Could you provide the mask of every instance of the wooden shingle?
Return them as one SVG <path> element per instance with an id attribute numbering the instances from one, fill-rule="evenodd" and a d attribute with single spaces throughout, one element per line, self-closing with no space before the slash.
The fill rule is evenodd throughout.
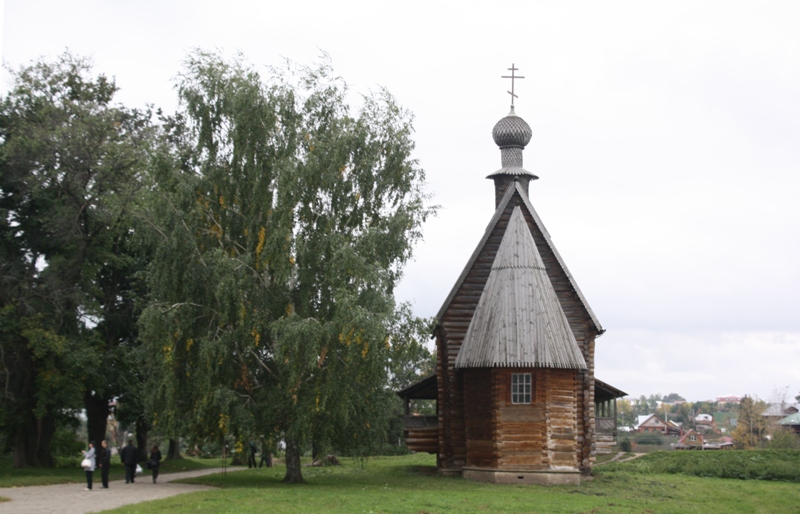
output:
<path id="1" fill-rule="evenodd" d="M 456 368 L 479 367 L 537 367 L 586 369 L 586 364 L 544 266 L 520 207 L 516 206 L 513 211 L 484 288 L 455 363 Z"/>

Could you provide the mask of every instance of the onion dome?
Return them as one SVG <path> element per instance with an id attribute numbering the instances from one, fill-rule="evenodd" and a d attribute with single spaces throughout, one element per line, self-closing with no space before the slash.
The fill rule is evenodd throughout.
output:
<path id="1" fill-rule="evenodd" d="M 492 134 L 494 141 L 500 149 L 509 148 L 518 148 L 523 149 L 530 141 L 532 137 L 532 131 L 529 125 L 521 118 L 516 115 L 513 106 L 512 106 L 509 114 L 497 122 L 493 129 Z"/>

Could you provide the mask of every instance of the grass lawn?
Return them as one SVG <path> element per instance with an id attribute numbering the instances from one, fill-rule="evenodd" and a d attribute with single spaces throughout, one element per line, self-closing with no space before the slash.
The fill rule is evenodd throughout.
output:
<path id="1" fill-rule="evenodd" d="M 84 472 L 80 467 L 58 468 L 33 468 L 13 469 L 11 456 L 0 457 L 0 487 L 11 487 L 73 483 L 82 483 L 86 480 Z M 204 459 L 187 458 L 177 461 L 162 461 L 160 473 L 162 474 L 216 467 L 221 465 L 220 459 Z M 124 479 L 124 468 L 117 457 L 113 457 L 109 480 Z M 100 482 L 100 471 L 98 468 L 93 475 L 96 482 Z M 150 476 L 150 471 L 145 469 L 142 476 Z"/>
<path id="2" fill-rule="evenodd" d="M 675 474 L 643 474 L 633 471 L 625 473 L 623 465 L 617 465 L 613 472 L 605 473 L 598 468 L 596 477 L 577 486 L 527 486 L 482 484 L 451 477 L 435 475 L 434 458 L 426 453 L 401 457 L 371 458 L 363 468 L 351 460 L 343 459 L 340 467 L 303 469 L 307 484 L 293 486 L 281 484 L 284 468 L 253 470 L 188 479 L 183 482 L 212 485 L 221 489 L 178 496 L 173 498 L 135 505 L 111 511 L 118 514 L 165 512 L 176 514 L 187 512 L 240 513 L 259 512 L 282 513 L 309 512 L 356 513 L 523 513 L 703 513 L 714 512 L 737 513 L 769 513 L 798 512 L 800 490 L 796 483 L 692 477 Z"/>

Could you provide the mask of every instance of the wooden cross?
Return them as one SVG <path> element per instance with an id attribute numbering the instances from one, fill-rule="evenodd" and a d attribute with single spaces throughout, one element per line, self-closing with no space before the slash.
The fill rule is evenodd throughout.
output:
<path id="1" fill-rule="evenodd" d="M 509 76 L 501 76 L 501 78 L 507 78 L 511 79 L 512 85 L 512 90 L 507 92 L 511 95 L 512 100 L 511 104 L 512 108 L 514 105 L 514 98 L 517 98 L 517 96 L 514 92 L 515 84 L 515 79 L 524 79 L 524 76 L 517 76 L 514 72 L 519 70 L 517 67 L 516 69 L 513 62 L 512 67 L 507 69 L 513 73 Z"/>

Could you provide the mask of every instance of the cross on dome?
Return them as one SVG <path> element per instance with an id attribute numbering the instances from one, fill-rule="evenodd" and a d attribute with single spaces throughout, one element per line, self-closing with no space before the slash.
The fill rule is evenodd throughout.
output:
<path id="1" fill-rule="evenodd" d="M 507 91 L 511 96 L 511 106 L 513 110 L 514 104 L 514 98 L 517 98 L 517 96 L 514 91 L 515 91 L 515 79 L 524 79 L 524 76 L 519 76 L 515 75 L 515 71 L 519 71 L 519 69 L 514 67 L 516 66 L 512 62 L 512 67 L 507 69 L 512 72 L 510 76 L 501 76 L 501 78 L 507 78 L 511 79 L 512 86 L 511 91 Z"/>

